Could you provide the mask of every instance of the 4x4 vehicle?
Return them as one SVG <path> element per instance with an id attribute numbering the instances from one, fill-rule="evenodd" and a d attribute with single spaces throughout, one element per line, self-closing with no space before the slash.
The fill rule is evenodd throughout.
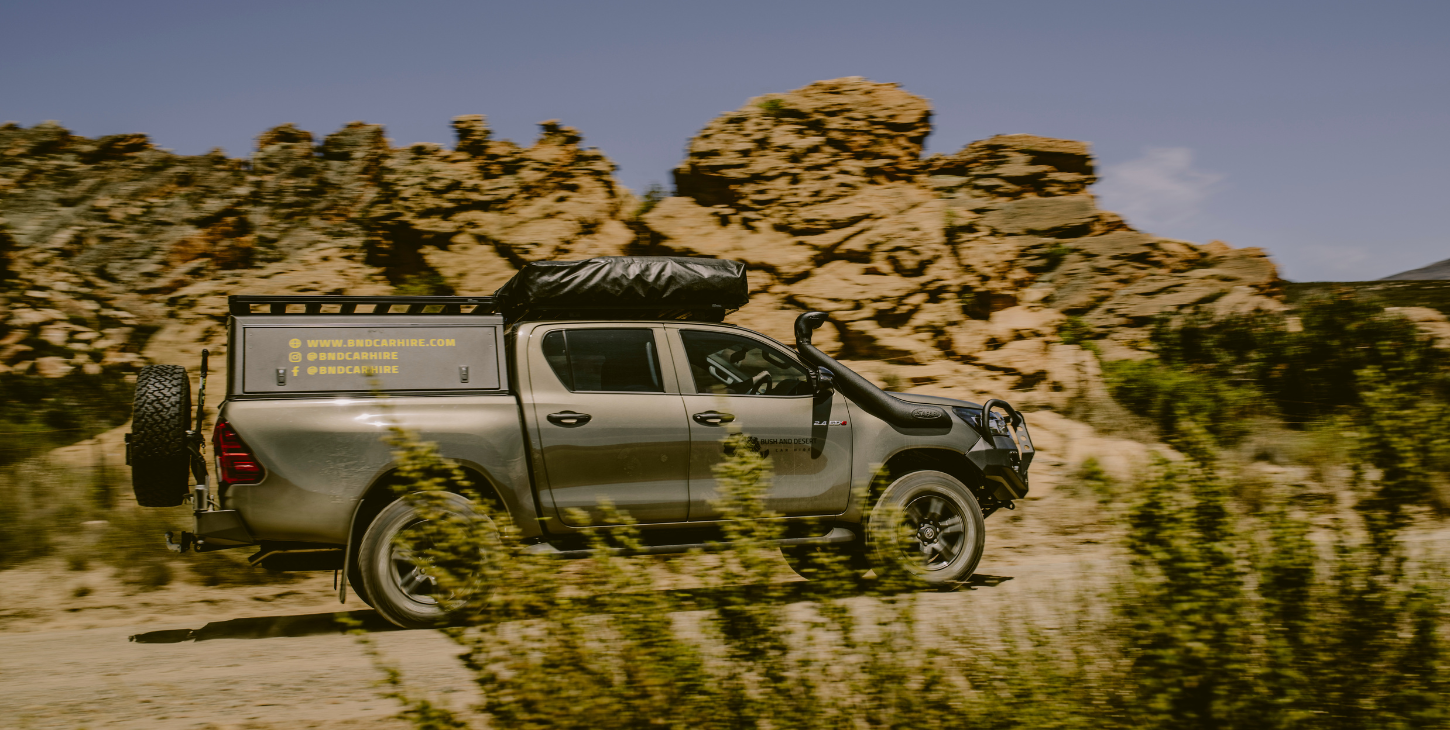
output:
<path id="1" fill-rule="evenodd" d="M 903 570 L 927 584 L 946 586 L 968 580 L 983 554 L 986 516 L 1025 495 L 1033 449 L 1023 416 L 1001 399 L 978 404 L 937 397 L 886 393 L 810 344 L 812 331 L 827 320 L 816 311 L 797 318 L 795 349 L 720 319 L 746 301 L 745 268 L 739 262 L 658 257 L 606 257 L 586 261 L 530 264 L 493 297 L 231 296 L 228 385 L 214 428 L 215 489 L 202 462 L 201 409 L 191 421 L 190 382 L 180 365 L 149 366 L 138 375 L 134 432 L 128 439 L 135 491 L 142 505 L 170 507 L 192 499 L 197 528 L 167 542 L 174 550 L 259 547 L 251 562 L 271 570 L 334 570 L 387 619 L 404 626 L 432 626 L 444 618 L 429 581 L 395 544 L 395 536 L 421 519 L 396 490 L 394 457 L 383 439 L 394 424 L 432 442 L 510 516 L 533 551 L 586 557 L 584 531 L 610 528 L 599 506 L 606 499 L 639 522 L 649 553 L 681 552 L 717 543 L 720 524 L 712 466 L 724 458 L 723 435 L 737 427 L 771 460 L 774 474 L 766 505 L 788 522 L 781 547 L 791 565 L 807 578 L 820 551 L 845 551 L 858 569 Z M 872 482 L 885 485 L 864 502 L 851 495 Z"/>

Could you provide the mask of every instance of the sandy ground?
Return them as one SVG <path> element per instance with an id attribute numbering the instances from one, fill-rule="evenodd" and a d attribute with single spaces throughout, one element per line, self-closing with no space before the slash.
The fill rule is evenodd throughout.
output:
<path id="1" fill-rule="evenodd" d="M 0 572 L 0 728 L 119 728 L 178 730 L 185 728 L 404 728 L 396 701 L 380 699 L 375 683 L 380 676 L 353 637 L 343 635 L 334 622 L 340 611 L 362 619 L 387 659 L 402 666 L 408 681 L 447 706 L 471 703 L 473 684 L 454 658 L 454 646 L 438 632 L 395 630 L 354 597 L 339 606 L 330 574 L 314 574 L 288 585 L 204 587 L 182 578 L 159 590 L 139 592 L 120 584 L 106 567 L 70 572 L 58 557 Z M 1143 444 L 1099 438 L 1085 427 L 1047 413 L 1033 431 L 1043 453 L 1034 467 L 1033 492 L 1017 511 L 997 514 L 988 521 L 988 548 L 975 589 L 931 596 L 943 608 L 966 617 L 991 614 L 1011 601 L 1015 611 L 1052 602 L 1042 597 L 1094 572 L 1121 530 L 1121 516 L 1086 500 L 1065 498 L 1055 488 L 1086 453 L 1111 454 L 1104 466 L 1126 480 L 1147 455 Z"/>
<path id="2" fill-rule="evenodd" d="M 386 657 L 404 668 L 409 681 L 449 705 L 451 695 L 471 689 L 468 677 L 453 658 L 453 645 L 437 631 L 397 631 L 355 598 L 339 606 L 329 574 L 315 574 L 291 585 L 207 587 L 184 583 L 129 596 L 102 571 L 75 574 L 57 566 L 38 564 L 0 574 L 7 617 L 0 640 L 0 728 L 142 728 L 164 730 L 187 728 L 406 728 L 406 724 L 394 718 L 398 703 L 380 698 L 375 685 L 379 675 L 354 638 L 343 634 L 335 619 L 348 614 L 360 619 Z M 69 599 L 60 611 L 39 605 L 54 581 L 95 586 L 91 595 Z"/>
<path id="3" fill-rule="evenodd" d="M 315 574 L 294 584 L 211 588 L 181 582 L 156 591 L 129 594 L 103 571 L 69 572 L 58 562 L 41 561 L 0 575 L 0 728 L 115 728 L 159 730 L 242 728 L 406 728 L 395 716 L 401 706 L 378 695 L 378 674 L 354 637 L 342 634 L 334 619 L 345 614 L 362 620 L 382 654 L 403 669 L 408 683 L 446 706 L 462 707 L 474 701 L 473 684 L 454 658 L 456 647 L 439 632 L 395 630 L 353 597 L 346 606 L 338 605 L 329 575 Z M 973 588 L 929 597 L 943 609 L 985 616 L 1008 604 L 1040 603 L 1042 596 L 1074 584 L 1084 575 L 1100 572 L 1107 563 L 1103 553 L 1091 557 L 1072 551 L 1034 551 L 1032 557 L 1001 549 L 984 559 Z M 74 585 L 93 586 L 90 595 L 73 597 Z"/>
<path id="4" fill-rule="evenodd" d="M 387 660 L 403 668 L 408 685 L 444 706 L 463 707 L 475 701 L 473 684 L 454 658 L 456 647 L 439 632 L 395 629 L 354 598 L 339 606 L 329 573 L 282 585 L 208 588 L 183 581 L 155 591 L 130 593 L 104 571 L 70 572 L 57 560 L 0 573 L 0 729 L 111 728 L 158 730 L 254 728 L 271 730 L 405 728 L 396 702 L 378 696 L 378 673 L 355 638 L 342 633 L 335 620 L 344 615 L 359 619 Z M 1112 574 L 1121 563 L 1099 540 L 1047 535 L 1026 518 L 1013 525 L 1002 524 L 970 587 L 953 593 L 925 594 L 934 615 L 954 615 L 969 623 L 990 621 L 1002 611 L 1033 614 L 1048 623 L 1090 582 Z M 1417 548 L 1443 555 L 1450 549 L 1450 529 L 1442 524 L 1411 537 Z M 74 586 L 92 586 L 91 594 L 75 598 Z"/>

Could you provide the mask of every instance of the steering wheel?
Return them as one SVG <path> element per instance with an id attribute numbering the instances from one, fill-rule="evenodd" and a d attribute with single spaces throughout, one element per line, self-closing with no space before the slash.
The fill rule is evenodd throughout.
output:
<path id="1" fill-rule="evenodd" d="M 768 371 L 761 370 L 752 380 L 752 382 L 747 392 L 754 395 L 762 395 L 767 393 L 773 383 L 772 379 Z"/>

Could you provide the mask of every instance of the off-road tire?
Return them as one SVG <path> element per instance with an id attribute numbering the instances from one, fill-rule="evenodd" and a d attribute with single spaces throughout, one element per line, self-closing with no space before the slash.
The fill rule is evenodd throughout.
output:
<path id="1" fill-rule="evenodd" d="M 985 547 L 985 523 L 980 505 L 970 489 L 957 479 L 943 472 L 924 470 L 902 475 L 885 489 L 872 511 L 868 525 L 868 549 L 877 572 L 888 571 L 907 575 L 930 588 L 952 589 L 969 580 L 980 561 Z"/>
<path id="2" fill-rule="evenodd" d="M 387 620 L 404 628 L 435 628 L 447 625 L 449 619 L 445 596 L 436 598 L 409 591 L 404 584 L 409 576 L 405 551 L 395 544 L 395 538 L 406 529 L 423 521 L 414 505 L 405 497 L 392 502 L 372 520 L 359 546 L 357 557 L 361 582 L 361 594 L 366 596 L 365 600 Z M 477 511 L 472 503 L 460 495 L 448 493 L 442 496 L 447 500 L 446 510 L 469 519 L 484 520 L 489 519 Z"/>
<path id="3" fill-rule="evenodd" d="M 189 491 L 190 471 L 190 455 L 187 449 L 185 435 L 190 426 L 191 412 L 191 395 L 189 379 L 185 367 L 174 365 L 149 365 L 138 373 L 133 404 L 133 423 L 130 444 L 130 455 L 133 489 L 138 503 L 144 507 L 172 507 L 182 504 Z"/>

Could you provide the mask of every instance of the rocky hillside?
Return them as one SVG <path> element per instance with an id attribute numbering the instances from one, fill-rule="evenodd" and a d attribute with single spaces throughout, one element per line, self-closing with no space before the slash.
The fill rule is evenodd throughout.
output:
<path id="1" fill-rule="evenodd" d="M 482 116 L 459 117 L 452 149 L 432 144 L 393 148 L 381 127 L 355 122 L 321 139 L 287 124 L 264 132 L 250 157 L 184 156 L 156 148 L 143 134 L 84 139 L 53 123 L 0 126 L 0 375 L 40 379 L 126 370 L 150 361 L 193 363 L 200 347 L 223 350 L 226 293 L 490 293 L 524 261 L 627 253 L 733 257 L 749 262 L 755 301 L 732 319 L 788 340 L 794 314 L 809 307 L 833 314 L 835 347 L 888 385 L 971 395 L 1008 391 L 1029 406 L 1060 407 L 1094 387 L 1097 360 L 1078 345 L 1091 339 L 1107 357 L 1138 357 L 1145 326 L 1158 314 L 1202 305 L 1220 312 L 1282 307 L 1275 267 L 1260 250 L 1155 238 L 1095 204 L 1095 163 L 1086 143 L 1016 134 L 975 142 L 953 154 L 921 157 L 932 114 L 928 102 L 893 85 L 847 77 L 750 100 L 696 134 L 675 174 L 676 197 L 640 199 L 617 185 L 613 164 L 572 129 L 550 120 L 528 148 L 493 138 Z"/>
<path id="2" fill-rule="evenodd" d="M 613 165 L 598 152 L 580 147 L 577 131 L 546 121 L 538 142 L 528 149 L 492 138 L 481 116 L 456 119 L 457 144 L 452 151 L 433 144 L 393 149 L 378 126 L 354 123 L 319 141 L 287 124 L 263 133 L 251 158 L 237 161 L 220 155 L 182 156 L 157 149 L 141 134 L 86 140 L 52 123 L 0 127 L 0 336 L 0 372 L 58 378 L 74 371 L 135 367 L 145 361 L 193 362 L 202 345 L 222 351 L 226 293 L 435 293 L 492 291 L 523 260 L 616 253 L 633 238 L 621 211 L 634 202 L 613 182 Z"/>
<path id="3" fill-rule="evenodd" d="M 1138 232 L 1116 215 L 1098 209 L 1088 187 L 1096 180 L 1094 162 L 1085 143 L 1023 135 L 1002 135 L 971 144 L 954 154 L 921 158 L 921 144 L 929 130 L 930 105 L 892 85 L 850 78 L 817 83 L 793 92 L 759 97 L 713 122 L 691 141 L 685 162 L 675 172 L 677 193 L 640 217 L 651 250 L 744 259 L 757 271 L 755 302 L 736 319 L 767 324 L 765 329 L 786 340 L 793 313 L 808 308 L 831 312 L 845 356 L 863 360 L 882 378 L 917 386 L 942 385 L 969 392 L 1017 390 L 1016 399 L 1036 405 L 1062 405 L 1095 377 L 1096 360 L 1058 334 L 1066 324 L 1072 341 L 1101 337 L 1110 356 L 1134 357 L 1145 326 L 1159 313 L 1203 304 L 1221 312 L 1280 307 L 1275 266 L 1258 249 L 1235 249 L 1216 241 L 1204 247 Z"/>
<path id="4" fill-rule="evenodd" d="M 1390 276 L 1382 277 L 1382 280 L 1443 280 L 1450 279 L 1450 259 L 1445 259 L 1419 268 L 1398 273 Z"/>

